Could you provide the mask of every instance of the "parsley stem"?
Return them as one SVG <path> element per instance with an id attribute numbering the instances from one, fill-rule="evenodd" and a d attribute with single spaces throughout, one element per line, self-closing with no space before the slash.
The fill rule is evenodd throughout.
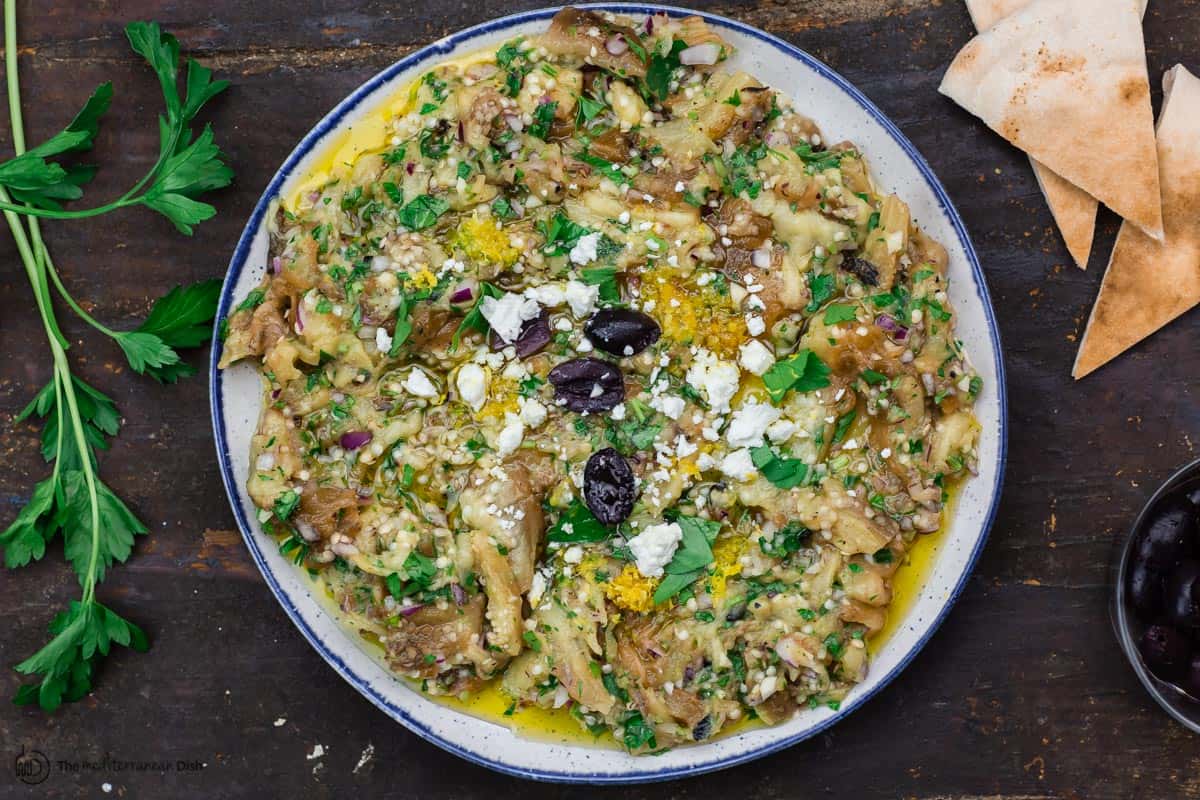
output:
<path id="1" fill-rule="evenodd" d="M 51 268 L 48 252 L 35 219 L 29 219 L 32 246 L 18 213 L 24 207 L 11 203 L 8 193 L 0 187 L 0 204 L 11 229 L 32 286 L 54 359 L 55 392 L 59 402 L 59 427 L 57 456 L 61 456 L 61 447 L 66 427 L 63 423 L 61 399 L 65 399 L 80 464 L 88 491 L 91 515 L 91 549 L 88 568 L 83 584 L 83 604 L 91 603 L 94 599 L 95 575 L 99 554 L 99 501 L 95 471 L 84 433 L 84 427 L 66 352 L 67 344 L 57 324 L 47 287 L 46 274 Z M 14 149 L 19 156 L 26 151 L 18 71 L 15 0 L 4 0 L 6 78 Z M 55 473 L 59 468 L 59 460 L 56 456 Z"/>
<path id="2" fill-rule="evenodd" d="M 117 339 L 118 333 L 99 322 L 78 304 L 65 287 L 57 270 L 47 253 L 46 258 L 47 272 L 59 295 L 78 316 L 98 331 L 112 338 Z M 30 220 L 31 225 L 35 225 L 35 220 Z"/>

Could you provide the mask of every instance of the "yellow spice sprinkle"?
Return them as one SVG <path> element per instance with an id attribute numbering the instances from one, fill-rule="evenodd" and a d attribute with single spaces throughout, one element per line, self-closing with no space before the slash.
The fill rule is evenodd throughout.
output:
<path id="1" fill-rule="evenodd" d="M 713 573 L 709 579 L 710 591 L 714 604 L 720 601 L 726 592 L 727 579 L 740 573 L 742 569 L 740 558 L 745 550 L 746 540 L 738 536 L 728 536 L 717 540 L 713 546 L 714 564 Z"/>
<path id="2" fill-rule="evenodd" d="M 619 574 L 604 584 L 605 595 L 620 608 L 630 611 L 644 613 L 651 611 L 654 607 L 653 595 L 658 583 L 657 579 L 647 578 L 641 575 L 633 564 L 626 564 Z"/>
<path id="3" fill-rule="evenodd" d="M 510 244 L 509 237 L 493 219 L 472 217 L 465 220 L 459 225 L 454 238 L 456 243 L 468 257 L 475 261 L 500 264 L 506 266 L 512 265 L 520 255 L 519 251 Z"/>

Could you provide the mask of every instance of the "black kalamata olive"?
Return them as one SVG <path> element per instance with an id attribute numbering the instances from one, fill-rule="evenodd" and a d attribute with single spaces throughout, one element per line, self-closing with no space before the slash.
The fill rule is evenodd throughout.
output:
<path id="1" fill-rule="evenodd" d="M 694 741 L 702 741 L 708 738 L 712 731 L 712 721 L 711 716 L 705 715 L 693 728 L 691 733 Z"/>
<path id="2" fill-rule="evenodd" d="M 643 312 L 622 308 L 605 308 L 596 312 L 588 321 L 585 327 L 585 334 L 590 342 L 598 349 L 616 356 L 626 357 L 636 355 L 660 339 L 661 328 L 653 318 Z"/>
<path id="3" fill-rule="evenodd" d="M 625 400 L 624 376 L 615 365 L 599 359 L 587 357 L 570 360 L 557 365 L 548 373 L 548 379 L 555 388 L 555 399 L 571 411 L 591 413 L 610 410 Z"/>
<path id="4" fill-rule="evenodd" d="M 1154 515 L 1144 528 L 1139 538 L 1136 554 L 1141 560 L 1161 570 L 1169 569 L 1193 552 L 1196 534 L 1196 523 L 1194 511 L 1176 505 Z"/>
<path id="5" fill-rule="evenodd" d="M 493 330 L 490 334 L 490 342 L 492 350 L 501 350 L 510 344 L 515 348 L 518 357 L 523 359 L 533 355 L 545 348 L 550 342 L 552 338 L 549 315 L 547 311 L 543 310 L 538 316 L 524 322 L 516 340 L 510 343 L 505 342 Z"/>
<path id="6" fill-rule="evenodd" d="M 617 525 L 628 517 L 633 508 L 636 497 L 636 480 L 628 463 L 614 448 L 606 448 L 592 454 L 585 465 L 583 493 L 586 506 L 602 524 L 610 526 Z"/>
<path id="7" fill-rule="evenodd" d="M 1177 627 L 1185 629 L 1200 629 L 1200 562 L 1190 559 L 1181 562 L 1173 571 L 1166 582 L 1165 605 L 1167 617 Z"/>
<path id="8" fill-rule="evenodd" d="M 844 255 L 841 265 L 842 269 L 857 277 L 863 284 L 874 287 L 879 285 L 879 273 L 877 267 L 864 259 L 859 258 L 847 255 Z"/>
<path id="9" fill-rule="evenodd" d="M 1158 678 L 1165 681 L 1174 681 L 1181 677 L 1189 662 L 1190 648 L 1187 637 L 1175 630 L 1162 625 L 1152 625 L 1147 629 L 1139 643 L 1139 652 L 1148 669 Z"/>
<path id="10" fill-rule="evenodd" d="M 1149 621 L 1159 617 L 1163 609 L 1166 575 L 1143 561 L 1135 561 L 1131 566 L 1128 577 L 1128 590 L 1133 607 L 1143 619 Z"/>
<path id="11" fill-rule="evenodd" d="M 744 601 L 736 604 L 730 608 L 725 617 L 726 621 L 731 622 L 741 621 L 745 616 L 749 605 Z"/>

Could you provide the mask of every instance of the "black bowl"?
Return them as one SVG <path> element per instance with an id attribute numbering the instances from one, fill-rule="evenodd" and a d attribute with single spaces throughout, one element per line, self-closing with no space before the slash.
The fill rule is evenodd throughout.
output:
<path id="1" fill-rule="evenodd" d="M 1113 587 L 1110 605 L 1110 612 L 1117 640 L 1142 684 L 1152 697 L 1177 721 L 1194 732 L 1200 733 L 1200 698 L 1193 698 L 1177 686 L 1161 680 L 1149 671 L 1139 651 L 1138 642 L 1149 625 L 1139 618 L 1132 605 L 1128 589 L 1128 574 L 1131 568 L 1131 558 L 1138 535 L 1152 515 L 1166 504 L 1192 490 L 1200 488 L 1200 460 L 1196 460 L 1180 469 L 1158 488 L 1136 517 L 1130 530 L 1116 539 L 1109 577 Z"/>

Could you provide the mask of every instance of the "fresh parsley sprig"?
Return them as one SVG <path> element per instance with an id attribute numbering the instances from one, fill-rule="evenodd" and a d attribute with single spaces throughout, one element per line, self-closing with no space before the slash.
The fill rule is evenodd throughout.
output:
<path id="1" fill-rule="evenodd" d="M 97 455 L 119 431 L 121 420 L 114 400 L 72 374 L 68 346 L 52 306 L 51 283 L 66 303 L 90 325 L 119 343 L 133 370 L 170 383 L 195 371 L 181 360 L 176 348 L 196 347 L 209 340 L 219 289 L 216 280 L 176 288 L 155 303 L 146 319 L 132 331 L 113 331 L 86 312 L 65 288 L 43 240 L 37 217 L 79 218 L 139 204 L 163 213 L 183 232 L 215 213 L 212 207 L 195 199 L 198 194 L 229 184 L 233 174 L 222 161 L 208 128 L 194 139 L 189 125 L 202 105 L 226 87 L 224 81 L 212 81 L 210 71 L 189 61 L 184 93 L 176 85 L 180 46 L 154 23 L 134 23 L 125 30 L 134 49 L 145 57 L 158 75 L 167 110 L 160 120 L 161 150 L 154 168 L 120 200 L 92 209 L 63 212 L 61 204 L 79 198 L 94 169 L 62 165 L 53 158 L 90 149 L 112 97 L 111 83 L 102 85 L 65 129 L 37 147 L 26 149 L 18 76 L 15 0 L 4 0 L 5 62 L 15 157 L 0 165 L 0 205 L 25 269 L 53 359 L 52 376 L 15 421 L 42 419 L 41 453 L 52 466 L 50 476 L 36 485 L 28 502 L 0 535 L 6 568 L 18 568 L 44 558 L 49 543 L 61 536 L 66 557 L 79 579 L 82 595 L 50 622 L 51 641 L 15 668 L 35 680 L 20 687 L 13 701 L 53 710 L 63 702 L 81 699 L 91 688 L 96 667 L 114 644 L 144 651 L 149 644 L 142 630 L 99 602 L 95 590 L 113 564 L 126 561 L 146 527 L 99 476 Z"/>
<path id="2" fill-rule="evenodd" d="M 135 185 L 117 199 L 93 208 L 66 210 L 61 202 L 79 199 L 95 170 L 65 167 L 51 159 L 91 148 L 100 118 L 107 111 L 114 91 L 108 82 L 97 89 L 70 125 L 57 135 L 0 166 L 0 185 L 8 190 L 11 198 L 0 202 L 0 209 L 24 215 L 60 219 L 88 218 L 133 205 L 143 205 L 164 215 L 183 233 L 191 235 L 194 225 L 213 217 L 215 208 L 195 198 L 200 194 L 229 185 L 234 175 L 213 140 L 212 131 L 207 125 L 197 137 L 193 135 L 192 124 L 203 105 L 229 86 L 226 80 L 212 81 L 212 71 L 189 58 L 182 92 L 178 82 L 180 54 L 178 41 L 153 22 L 133 22 L 125 30 L 132 49 L 144 58 L 157 75 L 165 102 L 165 113 L 159 116 L 160 150 L 154 165 Z"/>

